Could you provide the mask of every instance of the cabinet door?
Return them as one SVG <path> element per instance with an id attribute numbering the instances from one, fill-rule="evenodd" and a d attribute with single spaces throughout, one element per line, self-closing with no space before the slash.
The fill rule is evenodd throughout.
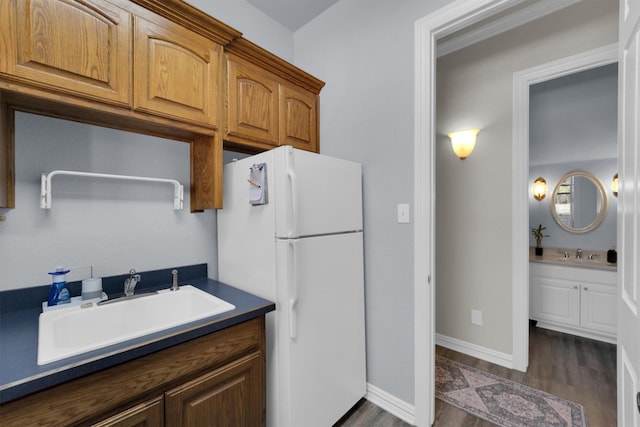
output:
<path id="1" fill-rule="evenodd" d="M 92 426 L 96 427 L 155 427 L 164 425 L 164 413 L 163 396 L 158 397 L 143 403 L 111 417 Z"/>
<path id="2" fill-rule="evenodd" d="M 580 324 L 580 283 L 553 279 L 545 277 L 534 276 L 532 279 L 532 310 L 531 317 L 536 320 L 555 322 L 576 326 Z"/>
<path id="3" fill-rule="evenodd" d="M 617 300 L 616 287 L 611 285 L 591 284 L 583 284 L 581 298 L 581 326 L 603 332 L 609 333 L 615 336 L 617 331 Z"/>
<path id="4" fill-rule="evenodd" d="M 225 138 L 235 142 L 243 142 L 251 144 L 253 142 L 267 144 L 267 148 L 278 145 L 278 83 L 267 73 L 262 71 L 257 67 L 243 61 L 229 58 L 227 62 L 227 128 Z"/>
<path id="5" fill-rule="evenodd" d="M 290 145 L 297 148 L 315 152 L 318 152 L 318 120 L 317 99 L 316 95 L 301 88 L 296 88 L 284 85 L 280 85 L 280 95 L 279 93 L 280 105 L 279 113 L 280 119 L 280 145 Z"/>
<path id="6" fill-rule="evenodd" d="M 134 109 L 142 111 L 214 127 L 219 123 L 219 118 L 221 95 L 220 89 L 222 49 L 220 45 L 169 21 L 162 21 L 161 25 L 136 17 L 135 25 L 134 72 Z"/>
<path id="7" fill-rule="evenodd" d="M 261 352 L 257 352 L 240 359 L 210 373 L 202 376 L 170 391 L 165 394 L 166 426 L 194 427 L 205 426 L 224 426 L 245 427 L 263 426 L 265 422 L 265 399 L 262 378 L 264 374 L 264 360 Z"/>
<path id="8" fill-rule="evenodd" d="M 69 0 L 23 0 L 14 2 L 3 1 L 1 39 L 9 42 L 0 42 L 0 71 L 31 82 L 35 85 L 61 92 L 124 105 L 130 105 L 131 47 L 131 18 L 129 13 L 107 2 L 100 0 L 77 1 Z"/>

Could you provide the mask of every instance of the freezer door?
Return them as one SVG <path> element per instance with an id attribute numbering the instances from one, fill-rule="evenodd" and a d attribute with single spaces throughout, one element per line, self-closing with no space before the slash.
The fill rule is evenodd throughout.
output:
<path id="1" fill-rule="evenodd" d="M 286 146 L 274 150 L 276 188 L 274 201 L 276 205 L 276 236 L 283 238 L 291 238 L 349 231 L 362 230 L 362 189 L 361 166 L 357 163 L 296 149 Z"/>
<path id="2" fill-rule="evenodd" d="M 332 425 L 352 407 L 366 393 L 363 256 L 362 232 L 345 234 L 292 240 L 281 240 L 277 242 L 278 274 L 279 334 L 280 357 L 282 381 L 279 426 L 312 426 L 324 427 Z"/>

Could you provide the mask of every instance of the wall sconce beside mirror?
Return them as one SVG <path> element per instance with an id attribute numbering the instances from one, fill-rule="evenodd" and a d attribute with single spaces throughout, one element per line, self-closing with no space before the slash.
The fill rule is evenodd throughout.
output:
<path id="1" fill-rule="evenodd" d="M 468 129 L 449 133 L 448 136 L 451 140 L 453 150 L 456 155 L 462 160 L 468 157 L 474 149 L 476 141 L 476 138 L 479 132 L 479 129 Z"/>
<path id="2" fill-rule="evenodd" d="M 613 191 L 614 196 L 618 197 L 618 173 L 616 173 L 613 178 L 611 185 L 612 193 Z"/>
<path id="3" fill-rule="evenodd" d="M 554 187 L 549 200 L 550 209 L 553 219 L 563 229 L 574 234 L 586 233 L 595 229 L 603 222 L 607 215 L 608 207 L 608 200 L 604 185 L 598 178 L 589 172 L 579 171 L 572 171 L 562 176 Z"/>
<path id="4" fill-rule="evenodd" d="M 547 191 L 548 187 L 545 179 L 539 176 L 534 182 L 532 186 L 532 190 L 533 196 L 535 200 L 539 201 L 543 200 L 546 196 Z"/>

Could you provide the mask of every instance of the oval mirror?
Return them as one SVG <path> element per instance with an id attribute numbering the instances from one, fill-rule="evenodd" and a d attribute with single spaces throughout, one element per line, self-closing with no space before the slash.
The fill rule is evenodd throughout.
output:
<path id="1" fill-rule="evenodd" d="M 558 225 L 565 230 L 572 233 L 585 233 L 593 230 L 603 222 L 607 214 L 608 206 L 608 200 L 604 186 L 600 180 L 592 174 L 584 171 L 572 171 L 562 176 L 555 185 L 549 199 L 551 214 Z"/>

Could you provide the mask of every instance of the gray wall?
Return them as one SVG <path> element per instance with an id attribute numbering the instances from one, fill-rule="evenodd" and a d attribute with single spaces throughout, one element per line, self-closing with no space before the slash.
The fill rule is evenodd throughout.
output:
<path id="1" fill-rule="evenodd" d="M 216 275 L 217 263 L 215 213 L 210 211 L 198 214 L 189 214 L 189 144 L 24 113 L 16 113 L 16 209 L 6 211 L 7 220 L 0 224 L 0 259 L 7 260 L 0 271 L 0 290 L 28 287 L 50 283 L 51 279 L 47 273 L 59 264 L 67 267 L 93 265 L 95 276 L 100 277 L 127 273 L 132 267 L 139 271 L 198 263 L 208 263 L 211 274 Z M 52 179 L 52 209 L 39 209 L 40 174 L 60 169 L 115 174 L 177 179 L 185 186 L 185 211 L 173 211 L 173 187 L 166 185 L 59 176 Z M 83 269 L 68 276 L 68 280 L 87 278 L 88 271 Z"/>
<path id="2" fill-rule="evenodd" d="M 396 207 L 397 203 L 412 203 L 413 181 L 413 116 L 414 22 L 443 5 L 448 1 L 390 0 L 341 0 L 294 35 L 296 64 L 328 83 L 321 93 L 321 149 L 323 153 L 363 163 L 366 315 L 367 329 L 367 375 L 369 383 L 409 403 L 413 403 L 414 388 L 413 299 L 413 224 L 396 224 Z"/>
<path id="3" fill-rule="evenodd" d="M 5 260 L 0 271 L 0 290 L 23 288 L 50 283 L 48 272 L 57 265 L 76 266 L 92 264 L 96 276 L 123 274 L 131 268 L 142 270 L 197 263 L 208 263 L 210 277 L 217 277 L 216 213 L 212 211 L 195 214 L 189 214 L 189 144 L 27 114 L 18 114 L 16 125 L 16 210 L 0 209 L 0 215 L 7 215 L 7 220 L 0 223 L 0 259 Z M 192 4 L 244 33 L 246 37 L 287 60 L 293 59 L 293 34 L 244 0 L 197 1 Z M 116 184 L 98 180 L 57 177 L 53 180 L 53 207 L 49 212 L 39 209 L 40 173 L 64 168 L 82 171 L 175 178 L 185 186 L 185 210 L 181 212 L 172 210 L 172 188 L 146 184 Z M 69 275 L 68 280 L 82 279 L 87 270 L 79 270 L 77 276 Z"/>
<path id="4" fill-rule="evenodd" d="M 514 72 L 612 43 L 617 41 L 617 2 L 598 0 L 584 0 L 575 5 L 506 33 L 438 59 L 437 68 L 437 132 L 439 136 L 436 152 L 436 330 L 439 334 L 506 355 L 512 355 L 512 220 L 512 104 Z M 475 151 L 465 160 L 459 160 L 453 155 L 446 133 L 468 127 L 480 127 Z M 483 311 L 483 326 L 471 325 L 471 309 Z"/>
<path id="5" fill-rule="evenodd" d="M 613 176 L 617 171 L 617 64 L 611 64 L 534 85 L 530 89 L 530 144 L 529 148 L 530 168 L 530 184 L 539 176 L 545 177 L 550 193 L 561 176 L 570 171 L 580 170 L 592 173 L 603 183 L 609 202 L 608 214 L 603 223 L 593 231 L 585 234 L 572 234 L 559 227 L 551 217 L 548 197 L 541 201 L 529 198 L 530 225 L 542 224 L 547 228 L 544 233 L 550 236 L 543 239 L 543 246 L 605 250 L 616 243 L 617 199 L 611 191 L 610 186 Z M 529 244 L 536 245 L 532 235 Z"/>

